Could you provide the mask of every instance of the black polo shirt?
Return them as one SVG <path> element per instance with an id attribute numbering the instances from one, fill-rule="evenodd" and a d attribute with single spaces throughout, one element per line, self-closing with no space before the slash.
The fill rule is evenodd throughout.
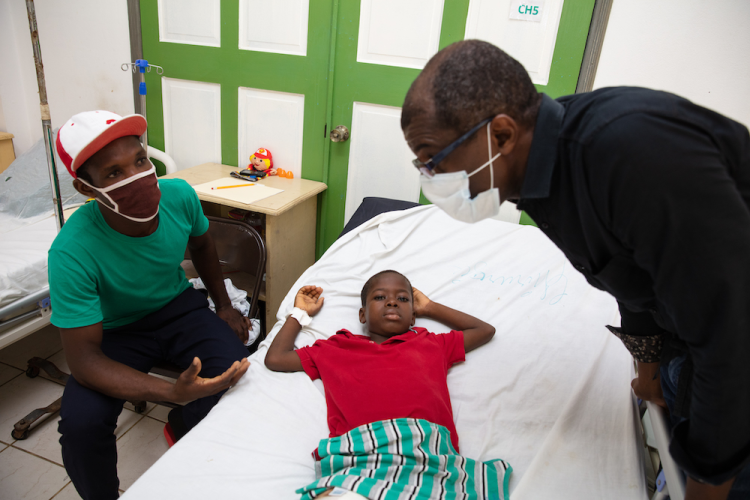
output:
<path id="1" fill-rule="evenodd" d="M 651 311 L 661 327 L 674 334 L 686 344 L 693 361 L 692 399 L 688 419 L 675 427 L 670 449 L 676 461 L 693 477 L 717 484 L 735 475 L 750 456 L 750 207 L 750 137 L 745 126 L 672 94 L 639 88 L 609 88 L 553 100 L 544 94 L 539 112 L 518 208 L 526 211 L 593 286 L 613 294 L 625 314 Z"/>

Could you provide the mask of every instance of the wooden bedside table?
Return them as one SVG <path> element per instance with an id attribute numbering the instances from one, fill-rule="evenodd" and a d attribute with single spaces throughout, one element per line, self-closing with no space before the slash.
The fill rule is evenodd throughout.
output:
<path id="1" fill-rule="evenodd" d="M 265 214 L 265 241 L 267 252 L 265 288 L 261 290 L 259 299 L 265 302 L 266 334 L 276 322 L 276 316 L 281 302 L 289 290 L 302 273 L 315 262 L 316 225 L 317 215 L 317 195 L 328 188 L 324 183 L 302 179 L 290 179 L 274 177 L 266 177 L 257 183 L 284 190 L 282 192 L 249 205 L 228 200 L 219 197 L 198 193 L 206 215 L 229 218 L 228 212 L 235 208 Z M 205 163 L 161 178 L 181 178 L 193 186 L 225 177 L 239 168 L 215 163 Z"/>
<path id="2" fill-rule="evenodd" d="M 0 172 L 3 172 L 15 159 L 14 149 L 12 140 L 14 135 L 6 132 L 0 132 Z"/>

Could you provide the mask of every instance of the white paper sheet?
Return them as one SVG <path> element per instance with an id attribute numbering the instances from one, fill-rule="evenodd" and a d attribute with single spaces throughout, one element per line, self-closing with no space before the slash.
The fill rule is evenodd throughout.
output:
<path id="1" fill-rule="evenodd" d="M 245 204 L 251 204 L 276 194 L 283 192 L 283 190 L 266 186 L 257 182 L 253 183 L 230 177 L 218 179 L 209 182 L 193 186 L 196 192 L 210 195 Z M 223 189 L 215 189 L 223 186 L 243 186 Z"/>
<path id="2" fill-rule="evenodd" d="M 480 461 L 502 457 L 514 467 L 510 483 L 511 499 L 646 499 L 633 397 L 631 393 L 632 359 L 622 344 L 603 327 L 618 321 L 616 302 L 608 295 L 592 288 L 538 229 L 491 220 L 472 225 L 456 222 L 432 206 L 380 215 L 337 241 L 294 285 L 282 303 L 277 318 L 290 313 L 297 288 L 309 283 L 323 287 L 326 299 L 323 309 L 296 339 L 298 348 L 331 335 L 341 328 L 362 332 L 358 317 L 361 287 L 369 276 L 386 268 L 401 271 L 430 298 L 493 323 L 498 332 L 490 343 L 468 354 L 466 362 L 450 369 L 448 381 L 462 454 Z M 206 418 L 126 491 L 125 499 L 201 498 L 296 499 L 295 490 L 315 479 L 311 452 L 328 434 L 324 396 L 304 373 L 285 374 L 270 372 L 262 363 L 269 344 L 282 325 L 279 321 L 253 357 L 248 374 L 225 396 Z M 433 321 L 418 319 L 416 323 L 438 333 L 448 330 Z"/>

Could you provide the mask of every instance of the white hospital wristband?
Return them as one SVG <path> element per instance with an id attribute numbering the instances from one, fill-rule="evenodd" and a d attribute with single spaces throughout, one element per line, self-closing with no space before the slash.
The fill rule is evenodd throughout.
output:
<path id="1" fill-rule="evenodd" d="M 287 315 L 287 319 L 291 317 L 295 319 L 302 327 L 306 327 L 311 323 L 312 319 L 307 312 L 299 308 L 295 307 L 290 314 Z"/>

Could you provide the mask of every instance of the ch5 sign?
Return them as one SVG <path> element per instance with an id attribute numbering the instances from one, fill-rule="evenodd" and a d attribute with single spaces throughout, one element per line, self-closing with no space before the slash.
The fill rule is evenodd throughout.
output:
<path id="1" fill-rule="evenodd" d="M 510 7 L 509 18 L 511 19 L 536 22 L 541 22 L 544 9 L 544 0 L 513 0 Z"/>

